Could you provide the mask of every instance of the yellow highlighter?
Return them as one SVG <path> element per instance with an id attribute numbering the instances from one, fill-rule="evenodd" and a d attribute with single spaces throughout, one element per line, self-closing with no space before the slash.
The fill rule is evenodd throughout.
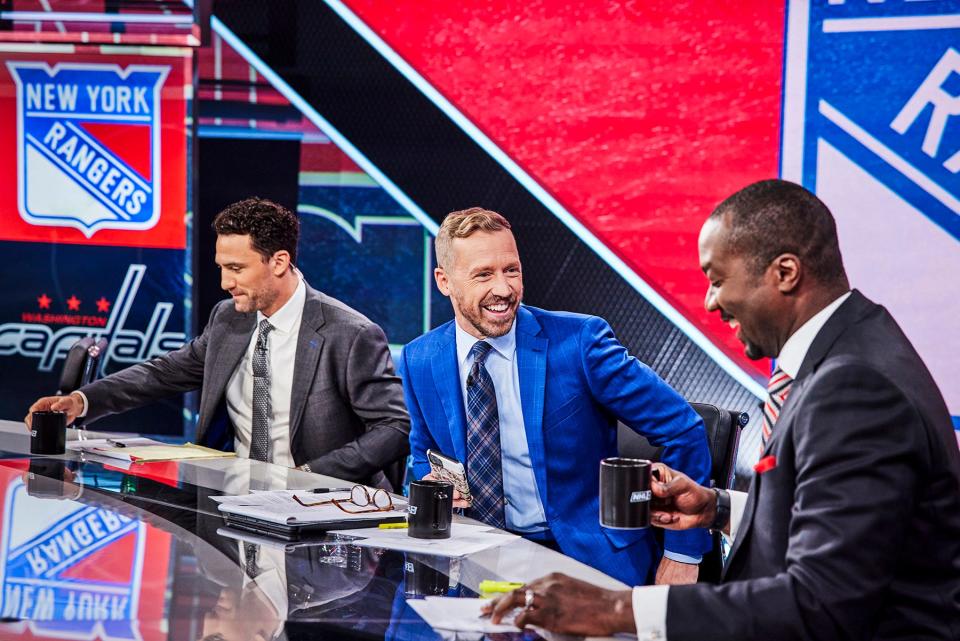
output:
<path id="1" fill-rule="evenodd" d="M 482 580 L 479 585 L 479 591 L 481 595 L 488 596 L 510 592 L 525 585 L 523 582 L 498 581 L 490 580 Z"/>
<path id="2" fill-rule="evenodd" d="M 406 529 L 409 525 L 405 522 L 398 522 L 396 523 L 382 523 L 378 525 L 378 529 Z"/>

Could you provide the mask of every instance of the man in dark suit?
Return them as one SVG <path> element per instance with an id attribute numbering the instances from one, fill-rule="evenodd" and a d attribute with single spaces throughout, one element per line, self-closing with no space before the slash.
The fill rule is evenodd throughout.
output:
<path id="1" fill-rule="evenodd" d="M 628 354 L 606 322 L 597 317 L 549 311 L 521 305 L 523 290 L 520 259 L 509 222 L 496 212 L 475 208 L 448 215 L 438 233 L 436 279 L 441 292 L 451 299 L 456 318 L 405 346 L 399 368 L 412 421 L 411 444 L 415 477 L 422 478 L 430 472 L 426 452 L 430 448 L 465 462 L 473 500 L 470 515 L 491 525 L 518 532 L 625 581 L 645 583 L 656 573 L 658 583 L 695 582 L 700 557 L 711 545 L 705 530 L 667 534 L 664 560 L 651 532 L 602 529 L 598 519 L 599 460 L 616 454 L 617 418 L 664 449 L 664 459 L 704 482 L 709 475 L 710 458 L 702 422 L 686 401 L 647 367 Z"/>
<path id="2" fill-rule="evenodd" d="M 610 592 L 558 575 L 542 579 L 496 604 L 496 617 L 530 597 L 534 603 L 519 619 L 555 630 L 593 634 L 635 629 L 641 638 L 716 640 L 960 639 L 960 452 L 944 400 L 922 361 L 888 312 L 848 286 L 831 213 L 812 193 L 790 182 L 771 180 L 750 185 L 723 202 L 702 227 L 699 246 L 701 266 L 710 282 L 705 305 L 735 327 L 749 357 L 778 357 L 764 413 L 767 439 L 748 494 L 711 490 L 666 467 L 653 489 L 659 505 L 653 516 L 655 524 L 671 529 L 710 526 L 735 539 L 720 585 L 637 588 L 632 592 Z"/>
<path id="3" fill-rule="evenodd" d="M 408 454 L 409 419 L 383 330 L 356 311 L 307 285 L 294 265 L 300 224 L 293 212 L 269 201 L 253 198 L 230 205 L 215 218 L 216 261 L 221 271 L 221 287 L 233 297 L 217 304 L 203 333 L 176 351 L 128 368 L 86 386 L 68 396 L 40 398 L 29 411 L 51 408 L 68 412 L 68 422 L 84 415 L 88 421 L 134 408 L 179 392 L 201 389 L 196 441 L 220 449 L 235 449 L 239 455 L 360 482 L 379 482 L 382 468 Z"/>

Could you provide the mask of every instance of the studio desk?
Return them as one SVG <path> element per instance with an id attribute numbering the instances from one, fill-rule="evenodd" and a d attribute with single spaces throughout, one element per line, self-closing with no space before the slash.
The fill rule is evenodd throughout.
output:
<path id="1" fill-rule="evenodd" d="M 480 639 L 484 635 L 433 631 L 406 603 L 427 594 L 475 597 L 481 580 L 528 581 L 555 570 L 614 589 L 625 585 L 573 559 L 522 539 L 458 559 L 352 545 L 349 538 L 335 534 L 298 544 L 259 545 L 257 558 L 268 571 L 252 582 L 241 560 L 245 534 L 226 528 L 211 496 L 260 489 L 303 489 L 352 485 L 334 478 L 239 458 L 115 465 L 70 451 L 59 457 L 32 457 L 26 427 L 20 422 L 0 421 L 0 581 L 0 639 L 63 639 L 173 641 L 256 639 Z M 514 634 L 515 639 L 537 639 L 535 633 Z M 456 515 L 453 525 L 470 520 Z"/>

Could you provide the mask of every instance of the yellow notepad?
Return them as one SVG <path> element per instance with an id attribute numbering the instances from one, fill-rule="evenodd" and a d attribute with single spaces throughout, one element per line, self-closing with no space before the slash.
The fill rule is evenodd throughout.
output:
<path id="1" fill-rule="evenodd" d="M 94 448 L 94 452 L 100 455 L 139 463 L 161 461 L 194 459 L 206 459 L 226 457 L 234 457 L 235 453 L 222 451 L 190 443 L 182 445 L 168 445 L 164 444 L 143 446 L 103 448 Z"/>

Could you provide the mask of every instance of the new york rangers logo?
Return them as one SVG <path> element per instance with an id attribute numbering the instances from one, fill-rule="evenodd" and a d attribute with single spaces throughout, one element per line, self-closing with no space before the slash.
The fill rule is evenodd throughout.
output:
<path id="1" fill-rule="evenodd" d="M 23 220 L 35 225 L 75 227 L 89 238 L 100 229 L 146 230 L 156 225 L 160 215 L 160 89 L 170 67 L 138 65 L 86 64 L 61 63 L 52 67 L 42 62 L 8 62 L 8 67 L 17 85 L 18 142 L 18 209 Z"/>
<path id="2" fill-rule="evenodd" d="M 121 641 L 139 641 L 142 637 L 137 622 L 141 576 L 144 559 L 145 525 L 107 509 L 70 500 L 53 502 L 30 496 L 20 478 L 9 483 L 6 489 L 0 549 L 0 611 L 5 618 L 22 620 L 34 635 L 51 638 Z"/>

